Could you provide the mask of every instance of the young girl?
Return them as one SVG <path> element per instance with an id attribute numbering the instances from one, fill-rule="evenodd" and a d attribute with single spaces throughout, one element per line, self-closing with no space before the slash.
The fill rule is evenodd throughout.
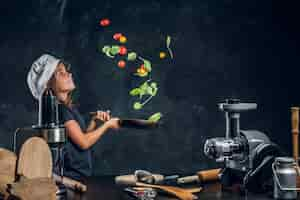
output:
<path id="1" fill-rule="evenodd" d="M 27 77 L 27 82 L 31 92 L 34 97 L 39 100 L 46 89 L 51 89 L 59 102 L 59 122 L 64 124 L 68 138 L 68 141 L 65 146 L 64 159 L 64 175 L 72 178 L 78 180 L 85 176 L 90 176 L 92 173 L 91 148 L 101 137 L 108 129 L 112 129 L 116 130 L 119 129 L 119 119 L 110 117 L 109 112 L 105 112 L 97 111 L 88 126 L 86 124 L 83 118 L 76 107 L 72 102 L 71 93 L 75 88 L 75 85 L 72 78 L 72 74 L 68 71 L 67 64 L 53 56 L 46 54 L 44 54 L 33 63 Z M 100 120 L 104 122 L 102 126 L 96 128 L 96 120 Z"/>

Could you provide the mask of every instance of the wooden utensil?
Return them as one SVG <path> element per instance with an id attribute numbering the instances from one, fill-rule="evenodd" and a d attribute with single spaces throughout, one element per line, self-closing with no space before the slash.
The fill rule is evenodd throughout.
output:
<path id="1" fill-rule="evenodd" d="M 124 185 L 131 186 L 135 186 L 138 181 L 135 175 L 134 175 L 128 174 L 130 175 L 126 175 L 116 176 L 115 179 L 115 183 L 118 185 Z M 159 174 L 152 174 L 154 178 L 154 183 L 157 184 L 161 183 L 164 179 L 164 176 Z"/>
<path id="2" fill-rule="evenodd" d="M 36 137 L 31 137 L 22 145 L 19 156 L 17 172 L 18 175 L 22 175 L 28 178 L 51 178 L 52 176 L 52 159 L 51 152 L 48 145 L 42 138 Z"/>
<path id="3" fill-rule="evenodd" d="M 87 190 L 87 186 L 84 184 L 80 182 L 67 177 L 62 177 L 56 174 L 53 174 L 53 178 L 56 182 L 64 184 L 65 186 L 74 190 L 81 192 L 86 192 Z"/>
<path id="4" fill-rule="evenodd" d="M 293 147 L 293 157 L 295 160 L 298 167 L 299 165 L 298 166 L 299 149 L 298 143 L 299 129 L 299 107 L 292 107 L 291 110 L 292 115 L 291 116 L 292 135 Z"/>
<path id="5" fill-rule="evenodd" d="M 200 187 L 196 187 L 192 188 L 181 188 L 182 190 L 192 193 L 197 193 L 201 192 L 202 188 Z M 145 190 L 146 188 L 150 188 L 148 187 L 133 187 L 133 189 L 138 190 Z"/>
<path id="6" fill-rule="evenodd" d="M 142 183 L 137 181 L 136 186 L 141 187 L 148 187 L 153 188 L 160 189 L 170 194 L 172 194 L 179 198 L 179 199 L 184 200 L 191 200 L 199 198 L 191 193 L 193 192 L 191 192 L 181 188 L 170 186 L 155 185 Z M 203 188 L 199 188 L 199 193 L 202 189 Z"/>
<path id="7" fill-rule="evenodd" d="M 291 107 L 291 123 L 292 131 L 291 129 L 292 134 L 293 150 L 293 158 L 295 159 L 296 163 L 296 167 L 297 175 L 296 184 L 299 189 L 300 185 L 300 178 L 298 158 L 299 154 L 298 148 L 298 144 L 299 126 L 299 107 Z"/>
<path id="8" fill-rule="evenodd" d="M 219 180 L 219 175 L 221 170 L 219 167 L 218 169 L 214 169 L 198 171 L 196 175 L 183 177 L 179 178 L 177 181 L 178 184 L 184 184 L 197 182 L 199 183 L 203 183 L 211 181 L 215 181 Z"/>

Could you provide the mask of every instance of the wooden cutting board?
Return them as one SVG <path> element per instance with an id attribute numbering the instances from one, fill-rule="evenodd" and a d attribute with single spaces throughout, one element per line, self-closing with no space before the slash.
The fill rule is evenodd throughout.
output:
<path id="1" fill-rule="evenodd" d="M 10 194 L 19 198 L 23 200 L 56 200 L 56 195 L 57 187 L 54 181 L 50 178 L 36 178 L 30 179 L 23 177 L 18 182 L 14 183 L 12 183 L 10 188 L 9 189 Z"/>
<path id="2" fill-rule="evenodd" d="M 52 158 L 50 149 L 48 145 L 42 138 L 36 137 L 31 137 L 25 141 L 20 150 L 18 163 L 17 174 L 25 176 L 27 178 L 51 178 L 52 176 Z"/>
<path id="3" fill-rule="evenodd" d="M 10 177 L 10 181 L 13 182 L 15 178 L 15 174 L 16 166 L 17 156 L 12 152 L 8 150 L 1 148 L 0 149 L 0 176 L 3 176 Z"/>
<path id="4" fill-rule="evenodd" d="M 8 150 L 1 148 L 0 149 L 0 193 L 4 195 L 5 197 L 8 196 L 8 193 L 6 192 L 7 188 L 7 184 L 10 184 L 14 182 L 15 180 L 15 174 L 17 157 L 14 153 Z"/>

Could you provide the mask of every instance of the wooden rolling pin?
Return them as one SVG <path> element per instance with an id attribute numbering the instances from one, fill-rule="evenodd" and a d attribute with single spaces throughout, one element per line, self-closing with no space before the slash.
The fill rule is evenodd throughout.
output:
<path id="1" fill-rule="evenodd" d="M 115 179 L 115 183 L 118 185 L 124 185 L 131 186 L 135 186 L 138 181 L 136 177 L 137 176 L 131 175 L 123 175 L 119 176 L 116 176 Z M 163 182 L 164 178 L 164 176 L 159 174 L 153 174 L 154 182 L 154 184 L 159 184 Z"/>
<path id="2" fill-rule="evenodd" d="M 56 182 L 61 183 L 67 187 L 68 188 L 81 192 L 86 192 L 87 190 L 87 186 L 84 184 L 80 182 L 67 177 L 62 177 L 58 175 L 53 173 L 53 178 Z"/>
<path id="3" fill-rule="evenodd" d="M 204 170 L 197 172 L 197 175 L 182 177 L 177 180 L 177 183 L 179 184 L 196 183 L 194 182 L 200 183 L 204 183 L 206 182 L 219 180 L 219 174 L 221 170 L 222 169 L 211 169 L 209 170 Z"/>
<path id="4" fill-rule="evenodd" d="M 291 125 L 292 127 L 291 131 L 292 133 L 293 157 L 296 162 L 296 170 L 298 175 L 297 176 L 296 180 L 296 184 L 299 189 L 300 186 L 300 178 L 299 174 L 300 174 L 298 159 L 299 153 L 298 149 L 299 147 L 298 141 L 299 133 L 299 107 L 291 107 Z"/>
<path id="5" fill-rule="evenodd" d="M 299 152 L 298 138 L 299 134 L 299 107 L 291 107 L 291 119 L 292 133 L 293 151 L 293 158 L 295 159 L 296 163 L 296 164 L 299 168 L 298 162 Z"/>

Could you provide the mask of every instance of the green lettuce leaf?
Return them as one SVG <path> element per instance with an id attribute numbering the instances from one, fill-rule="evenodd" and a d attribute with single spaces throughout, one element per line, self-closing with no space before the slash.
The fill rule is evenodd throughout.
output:
<path id="1" fill-rule="evenodd" d="M 128 61 L 132 61 L 136 60 L 137 56 L 138 55 L 134 52 L 130 52 L 129 54 L 128 52 L 127 59 Z"/>

